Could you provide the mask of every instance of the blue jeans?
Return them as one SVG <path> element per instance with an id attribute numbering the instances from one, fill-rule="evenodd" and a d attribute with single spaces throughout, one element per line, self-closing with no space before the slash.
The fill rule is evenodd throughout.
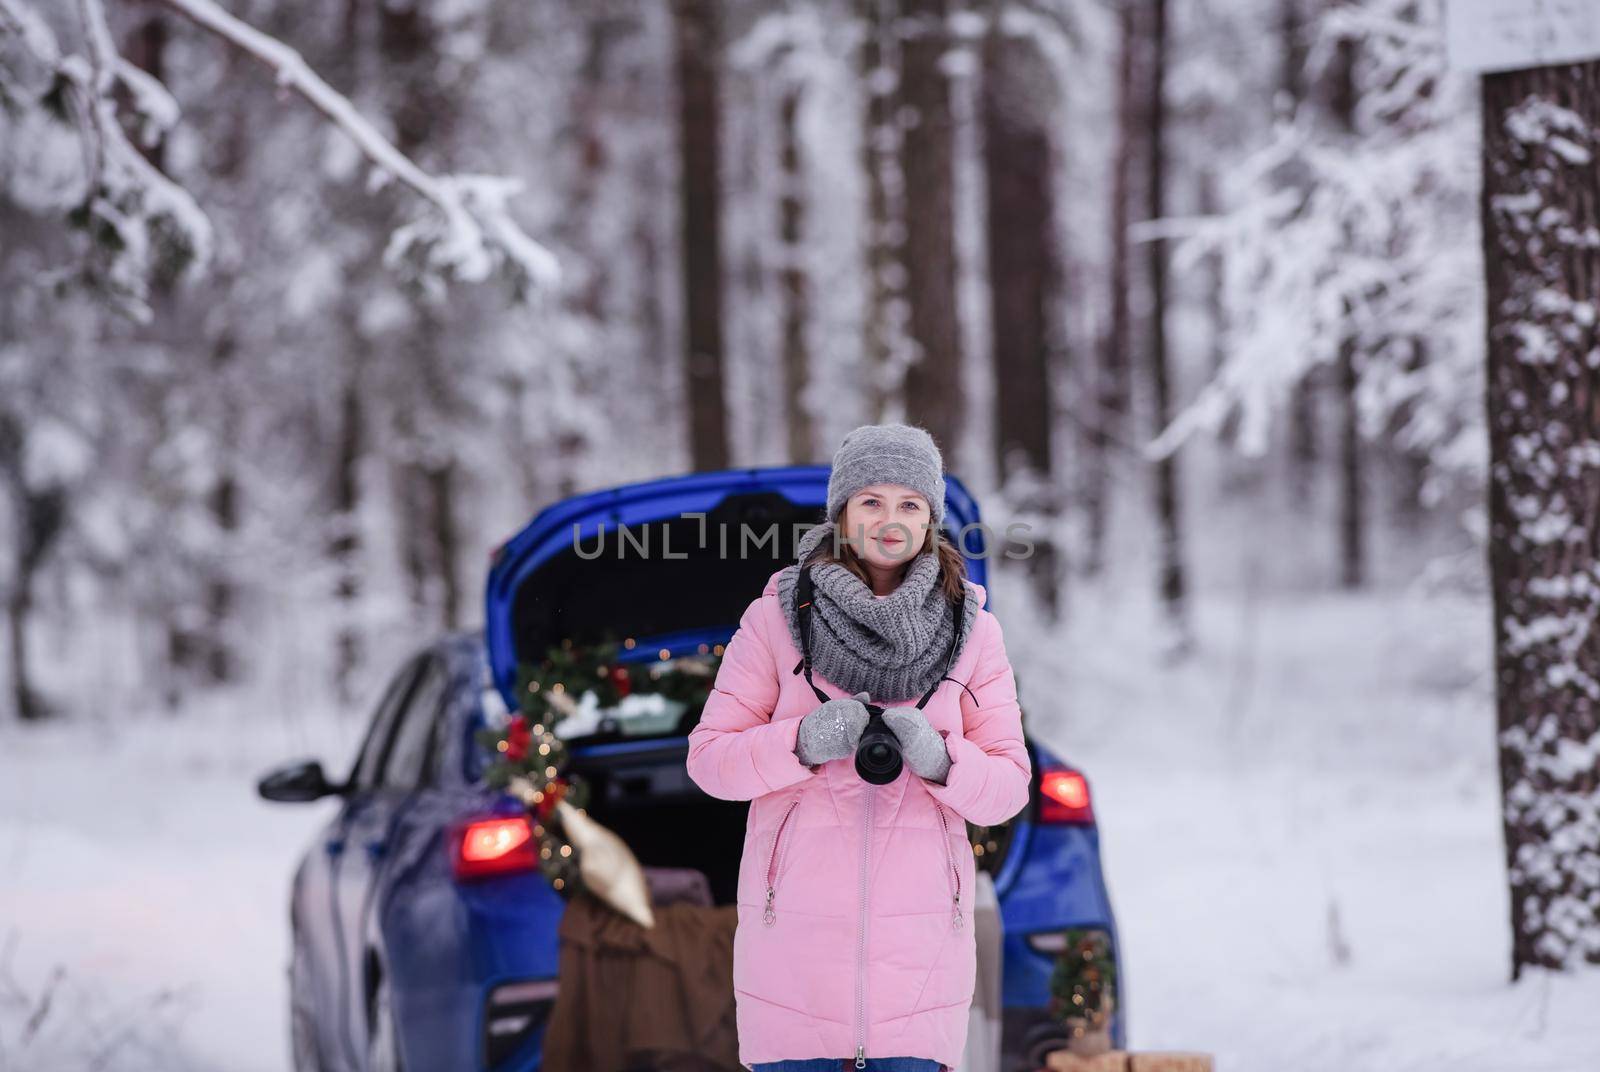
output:
<path id="1" fill-rule="evenodd" d="M 842 1069 L 854 1069 L 854 1058 L 833 1059 L 832 1058 L 787 1060 L 752 1064 L 752 1072 L 838 1072 Z M 891 1057 L 887 1058 L 867 1058 L 865 1065 L 866 1072 L 942 1072 L 945 1066 L 931 1059 L 908 1057 Z"/>

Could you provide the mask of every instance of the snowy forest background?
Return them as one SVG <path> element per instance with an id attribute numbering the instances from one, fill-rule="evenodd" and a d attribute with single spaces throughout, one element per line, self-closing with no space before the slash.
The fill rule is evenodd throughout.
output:
<path id="1" fill-rule="evenodd" d="M 990 574 L 1033 731 L 1089 774 L 1128 960 L 1128 1009 L 1136 1047 L 1210 1050 L 1224 1069 L 1596 1069 L 1600 909 L 1600 734 L 1590 702 L 1593 518 L 1523 489 L 1515 518 L 1577 549 L 1542 593 L 1574 610 L 1496 628 L 1489 565 L 1516 542 L 1491 524 L 1491 457 L 1548 465 L 1537 442 L 1492 455 L 1484 220 L 1485 121 L 1477 74 L 1448 67 L 1436 0 L 748 0 L 526 0 L 0 1 L 0 636 L 0 1068 L 285 1068 L 286 889 L 295 857 L 327 812 L 254 801 L 252 779 L 275 762 L 310 754 L 345 764 L 378 688 L 406 652 L 444 630 L 477 626 L 488 553 L 547 502 L 595 487 L 700 469 L 825 460 L 847 429 L 898 418 L 928 426 L 994 526 L 1027 522 L 1043 552 Z M 1505 174 L 1585 171 L 1600 140 L 1600 77 L 1593 63 L 1566 68 L 1591 110 L 1522 106 L 1503 127 L 1538 160 Z M 1514 329 L 1527 366 L 1593 347 L 1593 250 L 1531 308 L 1575 330 Z M 1516 982 L 1505 829 L 1541 812 L 1509 790 L 1531 769 L 1529 797 L 1560 811 L 1518 882 L 1555 874 L 1518 946 Z M 1506 739 L 1507 672 L 1541 644 L 1562 690 L 1560 728 Z M 1579 386 L 1574 410 L 1551 411 L 1572 457 L 1597 450 Z"/>

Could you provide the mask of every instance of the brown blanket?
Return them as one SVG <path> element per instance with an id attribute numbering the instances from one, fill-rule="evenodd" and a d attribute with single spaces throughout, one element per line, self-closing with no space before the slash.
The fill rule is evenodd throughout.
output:
<path id="1" fill-rule="evenodd" d="M 632 1072 L 643 1069 L 677 1072 L 740 1072 L 732 977 L 732 943 L 737 920 L 736 906 L 709 907 L 691 903 L 673 903 L 654 907 L 655 927 L 647 930 L 582 891 L 568 900 L 560 928 L 559 990 L 543 1044 L 543 1072 Z"/>

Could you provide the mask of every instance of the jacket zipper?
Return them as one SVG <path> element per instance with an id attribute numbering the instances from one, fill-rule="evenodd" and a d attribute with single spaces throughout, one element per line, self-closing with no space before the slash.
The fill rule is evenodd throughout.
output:
<path id="1" fill-rule="evenodd" d="M 856 986 L 858 1043 L 854 1065 L 855 1069 L 863 1069 L 867 1066 L 864 1052 L 865 1035 L 864 994 L 864 968 L 866 941 L 867 911 L 867 897 L 869 852 L 873 828 L 872 813 L 877 787 L 869 784 L 866 791 L 866 805 L 864 809 L 864 830 L 862 844 L 862 859 L 860 875 L 860 924 L 858 934 L 857 969 Z"/>
<path id="2" fill-rule="evenodd" d="M 791 815 L 800 802 L 798 794 L 788 807 L 775 835 L 767 872 L 767 887 L 766 902 L 763 919 L 765 925 L 772 926 L 775 922 L 775 910 L 774 906 L 776 873 L 776 867 L 784 832 Z"/>
<path id="3" fill-rule="evenodd" d="M 961 929 L 963 921 L 960 902 L 961 898 L 960 874 L 949 845 L 949 830 L 943 806 L 936 804 L 941 823 L 944 828 L 945 834 L 944 841 L 948 863 L 954 879 L 953 907 L 952 928 L 956 930 Z"/>

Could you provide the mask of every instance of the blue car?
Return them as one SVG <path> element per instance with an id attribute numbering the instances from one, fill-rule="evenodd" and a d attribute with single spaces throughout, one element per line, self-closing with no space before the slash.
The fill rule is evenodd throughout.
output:
<path id="1" fill-rule="evenodd" d="M 565 901 L 538 869 L 521 803 L 483 783 L 488 758 L 475 733 L 515 709 L 516 668 L 565 639 L 636 638 L 622 657 L 644 661 L 705 651 L 729 640 L 745 608 L 773 571 L 792 560 L 798 536 L 822 518 L 828 473 L 826 465 L 726 470 L 622 486 L 551 504 L 494 554 L 482 634 L 449 634 L 405 661 L 382 695 L 348 775 L 334 783 L 315 760 L 288 765 L 262 778 L 258 791 L 269 801 L 309 801 L 337 794 L 343 807 L 304 854 L 292 885 L 291 1030 L 296 1072 L 530 1072 L 539 1068 L 544 1027 L 558 992 L 558 932 Z M 1071 929 L 1099 930 L 1119 967 L 1117 936 L 1100 862 L 1098 833 L 1085 775 L 1029 736 L 1035 788 L 1028 808 L 990 836 L 978 866 L 992 875 L 1003 924 L 1003 1070 L 1033 1072 L 1066 1036 L 1049 1012 L 1051 977 Z M 733 903 L 748 803 L 709 798 L 686 775 L 687 736 L 700 712 L 686 709 L 664 723 L 603 718 L 564 738 L 572 768 L 590 787 L 588 812 L 627 841 L 645 867 L 695 868 L 705 874 L 716 905 Z M 947 478 L 947 528 L 963 535 L 971 578 L 986 582 L 977 505 L 957 478 Z M 1125 980 L 1119 974 L 1112 1024 L 1113 1044 L 1126 1042 Z"/>

